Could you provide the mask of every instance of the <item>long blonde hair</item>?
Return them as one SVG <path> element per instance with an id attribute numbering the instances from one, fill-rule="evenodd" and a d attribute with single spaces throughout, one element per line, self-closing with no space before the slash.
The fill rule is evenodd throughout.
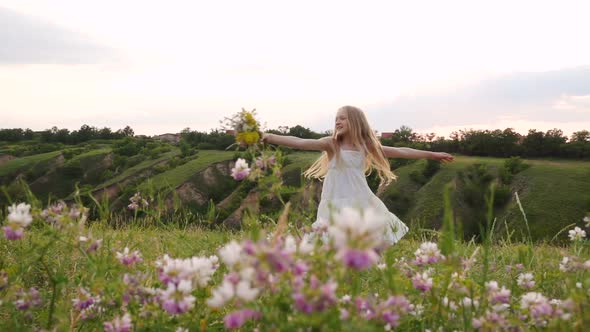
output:
<path id="1" fill-rule="evenodd" d="M 381 144 L 370 127 L 363 111 L 357 107 L 351 106 L 342 106 L 339 110 L 343 110 L 347 115 L 349 126 L 348 134 L 350 135 L 354 147 L 365 153 L 365 174 L 369 175 L 374 168 L 377 172 L 380 179 L 380 188 L 384 187 L 396 179 L 395 174 L 391 171 L 389 163 L 383 152 Z M 308 178 L 316 178 L 321 179 L 327 175 L 329 159 L 327 152 L 323 152 L 319 159 L 314 162 L 303 174 Z M 334 156 L 338 162 L 340 159 L 340 148 L 342 143 L 343 137 L 338 135 L 336 128 L 335 128 L 331 138 L 334 149 Z"/>

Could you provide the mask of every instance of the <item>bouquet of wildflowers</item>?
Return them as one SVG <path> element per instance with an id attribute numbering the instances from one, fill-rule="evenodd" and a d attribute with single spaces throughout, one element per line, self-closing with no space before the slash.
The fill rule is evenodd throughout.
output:
<path id="1" fill-rule="evenodd" d="M 256 120 L 255 116 L 256 110 L 247 111 L 242 107 L 242 111 L 235 114 L 231 117 L 225 119 L 226 121 L 225 125 L 230 129 L 234 131 L 236 138 L 236 143 L 240 146 L 254 146 L 260 141 L 261 135 L 259 122 Z"/>
<path id="2" fill-rule="evenodd" d="M 276 150 L 260 141 L 262 135 L 260 122 L 256 119 L 256 109 L 249 111 L 243 109 L 229 118 L 225 118 L 225 129 L 230 129 L 234 131 L 236 142 L 230 146 L 246 147 L 246 151 L 241 153 L 241 157 L 236 160 L 235 165 L 231 171 L 231 176 L 237 181 L 249 180 L 257 183 L 258 190 L 263 194 L 270 195 L 272 192 L 280 198 L 279 190 L 282 184 L 281 178 L 282 160 L 282 155 L 280 150 Z"/>

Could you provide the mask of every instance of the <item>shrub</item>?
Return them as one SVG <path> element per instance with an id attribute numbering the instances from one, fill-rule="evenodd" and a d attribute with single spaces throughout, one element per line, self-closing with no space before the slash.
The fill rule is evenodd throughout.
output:
<path id="1" fill-rule="evenodd" d="M 512 193 L 510 186 L 504 185 L 500 185 L 495 188 L 494 195 L 494 207 L 501 207 L 508 203 L 511 197 Z"/>
<path id="2" fill-rule="evenodd" d="M 429 179 L 430 178 L 439 171 L 441 166 L 441 162 L 437 160 L 433 160 L 429 159 L 426 163 L 422 172 L 425 178 Z"/>
<path id="3" fill-rule="evenodd" d="M 530 167 L 530 165 L 524 163 L 520 157 L 516 156 L 517 157 L 512 157 L 504 161 L 504 168 L 511 174 L 516 174 Z"/>
<path id="4" fill-rule="evenodd" d="M 146 156 L 139 154 L 128 158 L 127 159 L 124 166 L 127 168 L 134 166 L 140 163 L 147 158 L 146 157 Z"/>
<path id="5" fill-rule="evenodd" d="M 424 185 L 428 180 L 421 171 L 417 170 L 413 170 L 409 175 L 411 180 L 421 185 Z"/>
<path id="6" fill-rule="evenodd" d="M 155 166 L 154 165 L 153 169 L 156 174 L 162 173 L 167 171 L 171 168 L 166 164 L 159 164 Z"/>
<path id="7" fill-rule="evenodd" d="M 514 175 L 506 168 L 504 167 L 500 169 L 498 175 L 500 180 L 502 184 L 506 184 L 507 185 L 511 183 L 514 177 Z"/>

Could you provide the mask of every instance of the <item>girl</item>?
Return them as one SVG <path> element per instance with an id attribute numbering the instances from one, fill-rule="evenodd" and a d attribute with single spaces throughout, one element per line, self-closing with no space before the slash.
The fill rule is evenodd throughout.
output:
<path id="1" fill-rule="evenodd" d="M 304 173 L 306 177 L 325 178 L 323 186 L 316 220 L 311 226 L 316 230 L 321 230 L 328 226 L 331 208 L 340 209 L 344 207 L 373 208 L 378 212 L 387 215 L 390 226 L 385 236 L 388 243 L 393 244 L 406 234 L 408 228 L 399 218 L 389 211 L 382 201 L 372 192 L 367 183 L 366 176 L 373 168 L 377 170 L 381 186 L 387 185 L 397 177 L 392 172 L 387 158 L 396 158 L 417 159 L 428 158 L 446 162 L 454 160 L 452 155 L 446 153 L 425 151 L 408 148 L 401 148 L 382 146 L 371 129 L 363 112 L 358 108 L 351 106 L 343 106 L 337 112 L 335 122 L 335 128 L 332 136 L 318 139 L 303 139 L 291 136 L 285 136 L 263 133 L 262 138 L 264 142 L 305 150 L 314 150 L 323 151 L 321 157 Z"/>

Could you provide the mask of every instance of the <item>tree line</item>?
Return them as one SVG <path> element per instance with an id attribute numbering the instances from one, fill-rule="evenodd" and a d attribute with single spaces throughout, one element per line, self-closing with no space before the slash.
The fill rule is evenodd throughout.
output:
<path id="1" fill-rule="evenodd" d="M 451 134 L 449 138 L 439 137 L 435 139 L 428 140 L 418 137 L 414 142 L 428 145 L 432 150 L 476 156 L 507 157 L 517 156 L 526 157 L 552 157 L 578 159 L 590 158 L 590 133 L 586 130 L 574 132 L 569 139 L 560 129 L 554 128 L 545 132 L 530 128 L 526 136 L 515 132 L 511 127 L 503 130 L 462 130 Z"/>
<path id="2" fill-rule="evenodd" d="M 383 145 L 394 146 L 404 146 L 427 150 L 440 151 L 466 155 L 500 157 L 504 158 L 513 156 L 530 157 L 553 157 L 579 159 L 585 159 L 590 158 L 590 131 L 582 130 L 575 132 L 569 137 L 565 135 L 562 130 L 555 128 L 545 132 L 534 129 L 530 129 L 526 135 L 521 135 L 511 128 L 490 130 L 480 130 L 468 129 L 452 132 L 448 137 L 438 136 L 434 133 L 421 134 L 406 126 L 402 126 L 393 132 L 382 135 L 381 141 Z M 134 131 L 130 126 L 114 131 L 107 127 L 101 129 L 85 125 L 78 130 L 60 129 L 56 127 L 39 132 L 34 132 L 29 129 L 0 129 L 0 141 L 9 142 L 29 141 L 33 140 L 45 143 L 77 144 L 91 140 L 100 139 L 104 140 L 119 139 L 134 136 Z M 214 129 L 209 132 L 194 131 L 186 128 L 180 132 L 181 139 L 180 147 L 187 152 L 191 149 L 216 149 L 223 150 L 235 142 L 233 136 L 220 129 Z M 331 134 L 330 130 L 320 133 L 299 125 L 291 127 L 283 126 L 267 131 L 272 133 L 295 136 L 303 138 L 317 138 Z"/>
<path id="3" fill-rule="evenodd" d="M 29 129 L 14 128 L 8 129 L 0 129 L 0 142 L 17 142 L 34 140 L 43 143 L 58 143 L 74 145 L 92 140 L 100 139 L 107 140 L 118 139 L 134 136 L 134 131 L 130 126 L 114 131 L 110 128 L 106 127 L 100 129 L 95 127 L 84 124 L 77 130 L 70 131 L 69 129 L 63 128 L 61 129 L 55 126 L 50 129 L 36 132 Z"/>

